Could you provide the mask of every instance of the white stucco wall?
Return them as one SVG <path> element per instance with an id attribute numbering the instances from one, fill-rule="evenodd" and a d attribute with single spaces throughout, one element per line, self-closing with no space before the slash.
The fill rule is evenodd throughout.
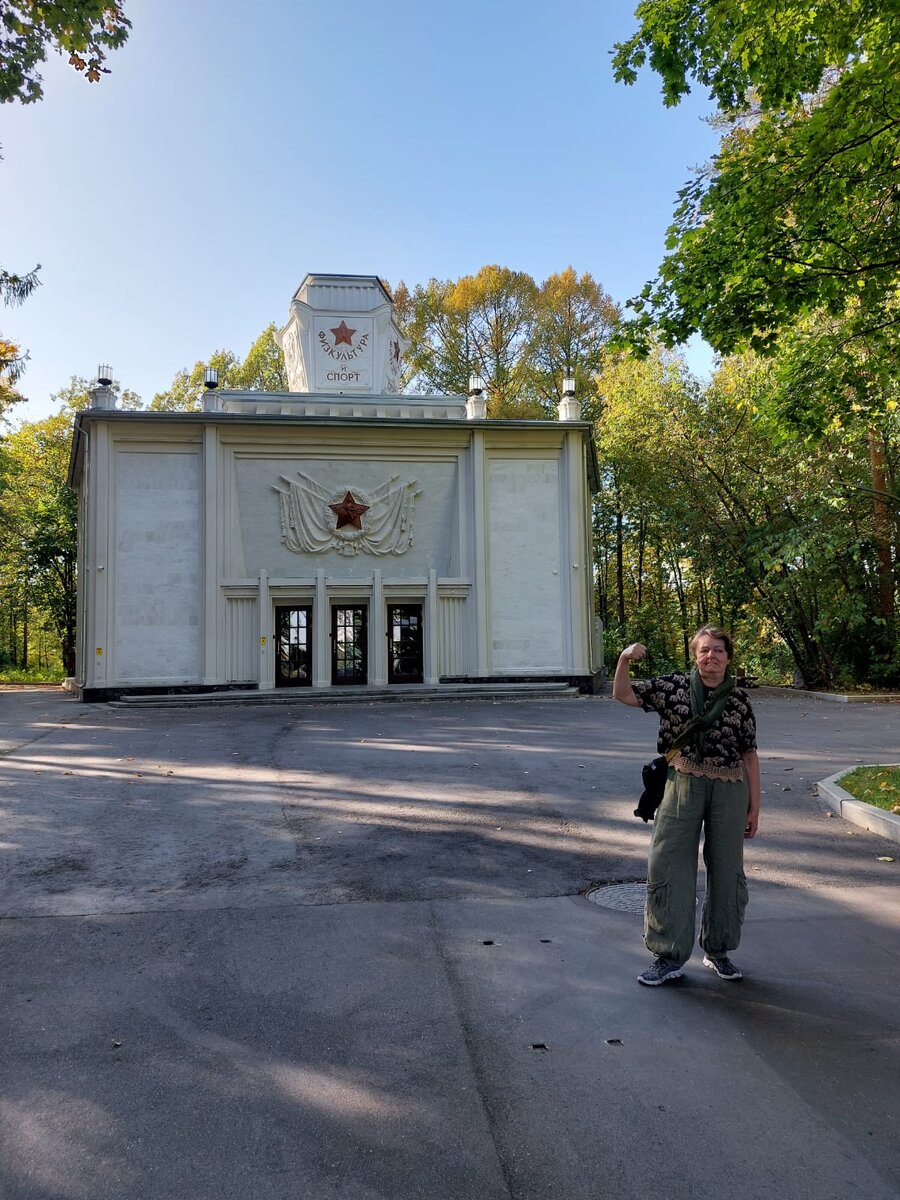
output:
<path id="1" fill-rule="evenodd" d="M 556 459 L 493 458 L 488 461 L 486 498 L 490 587 L 489 612 L 491 673 L 553 671 L 563 671 L 562 602 L 560 548 L 559 465 Z"/>
<path id="2" fill-rule="evenodd" d="M 129 451 L 120 448 L 115 457 L 115 608 L 114 677 L 124 681 L 151 679 L 194 680 L 199 673 L 199 631 L 201 610 L 199 541 L 200 537 L 199 458 L 197 452 Z"/>
<path id="3" fill-rule="evenodd" d="M 441 597 L 438 607 L 438 674 L 451 676 L 468 674 L 473 671 L 471 640 L 468 636 L 468 598 L 464 596 Z"/>
<path id="4" fill-rule="evenodd" d="M 259 649 L 258 645 L 259 631 L 258 600 L 254 597 L 227 597 L 225 604 L 225 632 L 224 636 L 225 662 L 225 682 L 256 682 L 259 676 Z"/>

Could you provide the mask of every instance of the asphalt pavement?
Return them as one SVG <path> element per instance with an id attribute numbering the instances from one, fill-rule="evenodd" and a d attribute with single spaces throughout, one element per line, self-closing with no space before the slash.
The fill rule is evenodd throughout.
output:
<path id="1" fill-rule="evenodd" d="M 896 988 L 900 972 L 900 847 L 834 818 L 815 794 L 815 782 L 857 762 L 900 761 L 900 705 L 836 705 L 804 698 L 756 700 L 764 783 L 761 835 L 746 847 L 751 903 L 737 960 L 746 978 L 722 982 L 694 956 L 683 981 L 650 990 L 635 983 L 646 961 L 639 913 L 595 904 L 603 886 L 643 880 L 650 829 L 633 817 L 641 766 L 654 752 L 656 719 L 601 697 L 576 700 L 140 710 L 83 705 L 61 692 L 0 690 L 0 1197 L 9 1200 L 629 1200 L 653 1196 L 702 1200 L 895 1200 L 900 1194 Z"/>

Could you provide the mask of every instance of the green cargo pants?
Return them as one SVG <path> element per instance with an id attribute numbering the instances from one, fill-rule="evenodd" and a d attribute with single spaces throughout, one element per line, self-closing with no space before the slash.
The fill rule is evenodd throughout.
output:
<path id="1" fill-rule="evenodd" d="M 649 861 L 644 940 L 649 951 L 682 965 L 691 955 L 695 939 L 698 848 L 703 831 L 703 856 L 707 874 L 707 890 L 701 918 L 700 944 L 709 956 L 722 956 L 737 948 L 748 895 L 743 866 L 743 850 L 748 804 L 747 782 L 729 782 L 686 775 L 670 769 L 663 800 L 655 816 Z"/>

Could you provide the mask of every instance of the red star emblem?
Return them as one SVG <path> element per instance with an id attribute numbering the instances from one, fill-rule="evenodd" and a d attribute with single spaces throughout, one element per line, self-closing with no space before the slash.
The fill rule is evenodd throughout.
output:
<path id="1" fill-rule="evenodd" d="M 361 531 L 361 517 L 369 509 L 369 505 L 364 505 L 357 502 L 350 491 L 347 491 L 342 501 L 333 503 L 328 506 L 335 514 L 337 518 L 337 529 L 350 526 Z"/>
<path id="2" fill-rule="evenodd" d="M 342 320 L 341 324 L 337 327 L 330 330 L 333 334 L 335 338 L 335 346 L 345 344 L 352 347 L 352 336 L 358 331 L 347 326 L 346 322 Z"/>

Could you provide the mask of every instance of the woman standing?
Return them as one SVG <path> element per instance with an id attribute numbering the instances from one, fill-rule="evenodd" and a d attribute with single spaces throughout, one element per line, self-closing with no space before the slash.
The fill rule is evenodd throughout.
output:
<path id="1" fill-rule="evenodd" d="M 729 668 L 734 655 L 731 635 L 716 625 L 703 625 L 689 643 L 695 666 L 689 675 L 679 672 L 644 680 L 630 681 L 630 661 L 645 657 L 647 650 L 640 642 L 630 645 L 619 655 L 612 694 L 620 703 L 660 714 L 658 753 L 667 754 L 690 723 L 692 737 L 672 757 L 663 799 L 655 815 L 649 862 L 643 941 L 656 959 L 637 979 L 642 985 L 655 986 L 681 977 L 694 945 L 698 850 L 702 833 L 708 887 L 701 917 L 700 943 L 705 953 L 703 962 L 725 981 L 743 978 L 728 956 L 738 946 L 747 898 L 747 886 L 743 868 L 743 841 L 757 833 L 760 799 L 760 779 L 754 714 L 745 691 L 736 687 Z"/>

